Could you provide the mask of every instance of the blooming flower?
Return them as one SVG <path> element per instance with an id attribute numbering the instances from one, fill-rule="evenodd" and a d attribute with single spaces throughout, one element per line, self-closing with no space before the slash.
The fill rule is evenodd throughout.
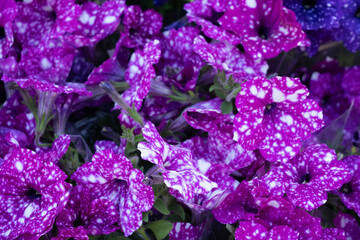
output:
<path id="1" fill-rule="evenodd" d="M 335 190 L 341 187 L 342 185 L 350 180 L 350 172 L 346 165 L 342 162 L 337 160 L 336 157 L 335 151 L 330 149 L 325 144 L 319 144 L 317 145 L 312 145 L 286 163 L 277 164 L 273 165 L 269 173 L 261 179 L 266 185 L 272 193 L 279 195 L 286 194 L 289 200 L 295 205 L 303 208 L 308 211 L 310 211 L 324 204 L 327 200 L 327 191 Z"/>
<path id="2" fill-rule="evenodd" d="M 115 207 L 117 222 L 126 236 L 130 235 L 142 225 L 142 212 L 150 210 L 154 202 L 154 197 L 153 192 L 150 186 L 146 186 L 143 182 L 144 176 L 140 170 L 134 169 L 130 161 L 124 156 L 120 154 L 115 154 L 110 150 L 98 150 L 93 156 L 92 161 L 83 165 L 72 175 L 72 179 L 76 181 L 80 185 L 86 185 L 92 193 L 94 199 L 103 199 L 111 201 Z M 104 217 L 108 216 L 106 213 Z M 100 220 L 105 221 L 100 218 Z"/>
<path id="3" fill-rule="evenodd" d="M 5 156 L 4 162 L 1 166 L 0 182 L 2 186 L 0 196 L 1 202 L 0 206 L 1 210 L 0 219 L 0 235 L 2 239 L 12 239 L 24 237 L 31 238 L 38 238 L 45 233 L 51 230 L 53 224 L 58 213 L 65 205 L 68 199 L 69 195 L 70 184 L 65 182 L 66 174 L 59 169 L 50 159 L 45 159 L 34 152 L 27 149 L 16 148 L 9 154 Z"/>
<path id="4" fill-rule="evenodd" d="M 350 171 L 350 177 L 351 175 L 350 181 L 349 181 L 342 186 L 337 192 L 336 190 L 337 194 L 341 197 L 343 203 L 350 209 L 352 209 L 359 214 L 360 214 L 360 181 L 359 177 L 360 171 L 360 156 L 353 155 L 351 156 L 346 157 L 341 161 L 343 162 L 347 165 Z"/>
<path id="5" fill-rule="evenodd" d="M 342 13 L 340 10 L 341 1 L 331 0 L 315 0 L 317 1 L 309 0 L 286 0 L 284 2 L 284 6 L 289 9 L 293 11 L 296 15 L 297 20 L 301 25 L 302 29 L 307 30 L 329 29 L 339 27 L 339 21 L 342 17 Z"/>
<path id="6" fill-rule="evenodd" d="M 16 16 L 17 12 L 17 7 L 16 3 L 12 0 L 4 0 L 0 1 L 0 55 L 0 59 L 5 58 L 8 52 L 14 41 L 13 30 L 12 25 L 13 27 L 13 21 Z"/>
<path id="7" fill-rule="evenodd" d="M 276 77 L 269 79 L 258 77 L 245 82 L 242 86 L 242 91 L 236 96 L 236 106 L 239 111 L 234 118 L 234 139 L 245 149 L 252 150 L 259 148 L 261 154 L 269 161 L 286 160 L 294 156 L 299 152 L 301 140 L 309 138 L 312 132 L 320 129 L 323 125 L 322 114 L 321 110 L 313 100 L 306 98 L 309 93 L 305 86 L 301 84 L 300 80 L 296 78 L 282 77 Z"/>
<path id="8" fill-rule="evenodd" d="M 145 139 L 149 143 L 141 142 L 138 144 L 138 148 L 141 152 L 142 159 L 149 161 L 157 165 L 163 177 L 165 183 L 169 188 L 169 192 L 176 197 L 180 197 L 186 200 L 190 200 L 197 194 L 205 194 L 209 192 L 218 185 L 211 181 L 199 171 L 198 171 L 194 165 L 191 152 L 187 149 L 171 145 L 170 145 L 163 140 L 152 123 L 148 121 L 142 129 L 143 135 Z"/>
<path id="9" fill-rule="evenodd" d="M 120 228 L 116 224 L 119 218 L 116 209 L 116 207 L 112 201 L 108 199 L 95 198 L 92 188 L 85 185 L 77 185 L 71 192 L 70 198 L 68 203 L 58 217 L 56 223 L 59 229 L 63 231 L 81 227 L 85 230 L 85 237 L 86 233 L 90 235 L 108 234 L 115 231 Z M 76 233 L 74 229 L 72 232 Z"/>
<path id="10" fill-rule="evenodd" d="M 341 229 L 345 231 L 346 239 L 355 239 L 359 236 L 360 232 L 360 228 L 358 223 L 355 217 L 349 214 L 339 212 L 339 214 L 335 217 L 334 222 L 335 227 L 339 229 Z"/>
<path id="11" fill-rule="evenodd" d="M 205 39 L 201 36 L 195 38 L 194 44 L 194 48 L 197 54 L 198 54 L 210 65 L 211 65 L 218 70 L 224 70 L 228 73 L 232 74 L 235 80 L 240 83 L 245 79 L 253 78 L 257 76 L 265 76 L 268 69 L 267 63 L 262 59 L 254 59 L 246 53 L 242 53 L 238 48 L 227 43 L 220 42 L 216 42 L 211 44 L 207 43 Z"/>
<path id="12" fill-rule="evenodd" d="M 340 20 L 340 27 L 334 31 L 334 36 L 335 40 L 342 40 L 346 48 L 355 53 L 360 47 L 360 41 L 359 37 L 360 29 L 360 23 L 359 12 L 360 2 L 357 0 L 343 0 L 341 6 L 342 17 Z"/>
<path id="13" fill-rule="evenodd" d="M 282 50 L 287 51 L 298 46 L 305 44 L 305 34 L 301 29 L 300 25 L 296 20 L 295 14 L 290 10 L 282 6 L 282 1 L 276 0 L 270 0 L 265 2 L 258 0 L 248 0 L 246 1 L 241 1 L 240 5 L 228 9 L 218 21 L 222 27 L 235 33 L 239 39 L 245 50 L 248 53 L 254 58 L 271 58 L 277 56 Z"/>
<path id="14" fill-rule="evenodd" d="M 169 240 L 185 239 L 188 240 L 195 240 L 200 238 L 202 231 L 204 227 L 204 224 L 198 225 L 200 226 L 195 226 L 189 223 L 183 222 L 177 222 L 173 224 L 174 226 L 172 230 L 170 231 L 169 236 Z"/>

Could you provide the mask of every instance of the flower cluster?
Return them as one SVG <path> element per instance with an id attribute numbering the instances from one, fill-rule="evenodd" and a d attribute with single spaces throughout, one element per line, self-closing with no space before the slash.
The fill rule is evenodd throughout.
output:
<path id="1" fill-rule="evenodd" d="M 187 240 L 208 239 L 297 239 L 302 240 L 357 239 L 360 233 L 360 9 L 360 0 L 196 0 L 184 2 L 172 0 L 137 1 L 140 6 L 124 0 L 0 0 L 0 239 L 79 239 L 157 239 Z"/>

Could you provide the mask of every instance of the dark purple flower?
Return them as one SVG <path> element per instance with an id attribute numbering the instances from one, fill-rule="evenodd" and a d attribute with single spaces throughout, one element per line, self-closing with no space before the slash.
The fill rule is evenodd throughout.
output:
<path id="1" fill-rule="evenodd" d="M 158 74 L 162 81 L 169 85 L 173 84 L 180 89 L 185 91 L 192 90 L 195 88 L 197 78 L 198 78 L 200 70 L 204 63 L 201 59 L 195 52 L 195 47 L 193 43 L 196 36 L 199 36 L 199 29 L 192 27 L 182 27 L 177 30 L 173 29 L 164 32 L 160 40 L 160 43 L 162 55 L 160 60 L 156 67 Z"/>
<path id="2" fill-rule="evenodd" d="M 322 238 L 321 236 L 320 240 L 331 240 L 335 239 L 340 240 L 348 240 L 345 235 L 345 234 L 344 230 L 339 229 L 335 228 L 326 228 L 328 229 L 323 229 L 322 234 Z"/>
<path id="3" fill-rule="evenodd" d="M 4 158 L 4 162 L 1 166 L 0 182 L 2 186 L 0 196 L 1 202 L 0 206 L 1 210 L 0 221 L 0 236 L 5 239 L 26 238 L 38 238 L 45 233 L 50 231 L 57 215 L 65 205 L 68 199 L 69 195 L 70 184 L 65 182 L 67 175 L 58 168 L 52 161 L 52 159 L 45 159 L 31 150 L 16 148 Z"/>
<path id="4" fill-rule="evenodd" d="M 351 175 L 350 181 L 349 181 L 342 186 L 337 192 L 337 193 L 341 198 L 343 203 L 350 209 L 352 209 L 360 215 L 360 160 L 360 156 L 354 155 L 346 157 L 342 160 L 347 165 L 350 171 L 350 177 Z"/>
<path id="5" fill-rule="evenodd" d="M 286 194 L 289 200 L 295 205 L 303 208 L 308 211 L 315 209 L 324 204 L 327 200 L 327 191 L 335 190 L 339 188 L 350 180 L 350 173 L 348 167 L 342 162 L 337 160 L 335 151 L 329 148 L 324 144 L 319 144 L 317 145 L 311 145 L 295 157 L 285 163 L 281 163 L 273 165 L 269 173 L 261 179 L 266 185 L 271 192 L 277 195 L 282 195 Z"/>
<path id="6" fill-rule="evenodd" d="M 77 19 L 77 28 L 72 35 L 63 36 L 68 41 L 73 41 L 68 44 L 72 44 L 78 47 L 89 45 L 94 45 L 101 40 L 109 35 L 115 31 L 120 22 L 120 17 L 124 11 L 126 6 L 125 1 L 121 0 L 115 0 L 111 1 L 106 1 L 101 7 L 97 4 L 92 2 L 88 2 L 84 3 L 81 7 L 81 13 Z"/>
<path id="7" fill-rule="evenodd" d="M 259 211 L 258 218 L 262 221 L 262 225 L 264 225 L 268 230 L 272 229 L 277 226 L 286 226 L 290 227 L 293 236 L 299 234 L 298 240 L 316 240 L 321 238 L 322 232 L 322 228 L 320 224 L 321 219 L 319 218 L 312 217 L 309 213 L 302 209 L 294 206 L 283 198 L 278 196 L 270 196 L 269 198 L 261 200 L 260 199 L 256 200 L 256 201 L 259 206 Z M 282 228 L 276 229 L 275 233 L 280 234 L 284 234 L 285 230 L 290 228 Z"/>
<path id="8" fill-rule="evenodd" d="M 175 222 L 177 223 L 173 223 L 174 228 L 170 231 L 169 236 L 169 240 L 177 240 L 181 239 L 186 240 L 195 240 L 199 239 L 203 230 L 204 226 L 204 224 L 198 225 L 200 226 L 195 226 L 187 222 Z"/>
<path id="9" fill-rule="evenodd" d="M 307 30 L 330 29 L 339 27 L 339 20 L 341 19 L 342 15 L 340 8 L 342 1 L 334 0 L 284 0 L 284 6 L 293 11 L 296 15 L 297 20 L 301 25 L 302 29 Z"/>
<path id="10" fill-rule="evenodd" d="M 108 200 L 115 206 L 117 221 L 126 237 L 130 235 L 142 225 L 142 213 L 151 209 L 154 201 L 154 196 L 151 187 L 146 185 L 143 183 L 144 177 L 143 173 L 138 169 L 134 169 L 130 161 L 123 155 L 114 153 L 110 150 L 98 150 L 93 156 L 92 161 L 83 165 L 72 175 L 72 179 L 76 181 L 80 185 L 86 185 L 93 194 L 94 198 Z"/>
<path id="11" fill-rule="evenodd" d="M 234 45 L 240 44 L 240 40 L 237 35 L 230 31 L 219 26 L 218 20 L 224 13 L 227 9 L 232 8 L 239 5 L 239 1 L 236 0 L 232 1 L 210 0 L 205 2 L 201 0 L 195 0 L 195 1 L 185 4 L 184 8 L 187 12 L 187 16 L 190 21 L 195 23 L 200 26 L 205 35 L 213 39 L 218 40 L 222 42 L 228 42 Z"/>
<path id="12" fill-rule="evenodd" d="M 334 224 L 336 228 L 341 229 L 345 231 L 345 235 L 347 240 L 353 240 L 357 239 L 360 234 L 360 228 L 358 222 L 355 217 L 352 216 L 352 215 L 340 212 L 339 213 L 334 220 Z"/>
<path id="13" fill-rule="evenodd" d="M 142 129 L 143 135 L 147 142 L 141 142 L 138 144 L 138 148 L 141 152 L 142 159 L 149 161 L 158 166 L 158 172 L 161 172 L 165 183 L 169 188 L 169 192 L 176 197 L 189 201 L 196 195 L 209 193 L 212 189 L 217 187 L 217 184 L 211 181 L 196 168 L 194 164 L 191 152 L 185 148 L 170 145 L 163 140 L 157 131 L 156 127 L 149 121 Z"/>
<path id="14" fill-rule="evenodd" d="M 230 43 L 216 42 L 211 44 L 207 43 L 205 39 L 201 36 L 195 38 L 194 44 L 194 48 L 197 54 L 199 54 L 207 63 L 213 67 L 218 70 L 225 70 L 227 73 L 232 74 L 235 80 L 240 83 L 245 79 L 252 78 L 258 76 L 265 76 L 268 69 L 267 63 L 262 59 L 254 59 L 246 53 L 242 53 L 238 48 L 229 44 Z"/>
<path id="15" fill-rule="evenodd" d="M 299 239 L 299 232 L 290 227 L 285 225 L 281 225 L 273 227 L 270 231 L 267 230 L 265 226 L 260 223 L 258 223 L 255 221 L 249 221 L 251 222 L 245 221 L 246 222 L 241 221 L 235 233 L 235 239 L 238 240 L 245 240 L 249 239 L 260 240 L 276 240 L 274 239 L 283 240 L 295 240 Z"/>
<path id="16" fill-rule="evenodd" d="M 85 229 L 81 226 L 79 227 L 66 229 L 60 230 L 58 235 L 55 237 L 50 239 L 55 240 L 66 240 L 70 238 L 71 238 L 75 240 L 87 240 L 89 239 Z"/>
<path id="17" fill-rule="evenodd" d="M 74 0 L 56 0 L 52 1 L 36 0 L 17 3 L 19 12 L 14 22 L 15 25 L 14 30 L 16 39 L 20 41 L 24 48 L 37 46 L 41 43 L 60 36 L 64 34 L 68 34 L 74 32 L 77 27 L 77 19 L 81 12 L 80 6 L 76 4 Z"/>
<path id="18" fill-rule="evenodd" d="M 130 48 L 136 48 L 134 49 L 142 48 L 147 42 L 152 41 L 157 38 L 159 34 L 162 27 L 162 16 L 154 10 L 152 9 L 145 10 L 144 13 L 141 9 L 139 5 L 133 5 L 126 8 L 123 21 L 124 29 L 121 35 L 120 40 L 123 46 Z"/>
<path id="19" fill-rule="evenodd" d="M 269 161 L 286 160 L 296 155 L 299 151 L 301 147 L 301 141 L 310 137 L 310 134 L 320 129 L 323 125 L 322 114 L 321 110 L 313 100 L 307 98 L 309 93 L 306 87 L 302 84 L 298 78 L 278 77 L 267 79 L 261 77 L 257 77 L 246 82 L 242 86 L 242 91 L 236 96 L 236 106 L 239 111 L 234 118 L 234 138 L 244 149 L 251 150 L 259 148 L 261 154 Z"/>
<path id="20" fill-rule="evenodd" d="M 213 214 L 216 220 L 224 224 L 232 224 L 240 220 L 244 220 L 251 219 L 258 211 L 258 207 L 255 203 L 255 201 L 251 194 L 251 190 L 254 188 L 251 182 L 244 181 L 239 184 L 237 188 L 225 198 L 219 206 L 212 211 Z"/>
<path id="21" fill-rule="evenodd" d="M 8 52 L 14 41 L 13 30 L 13 21 L 16 16 L 18 11 L 16 3 L 12 0 L 1 0 L 0 3 L 0 55 L 0 59 L 5 58 Z"/>
<path id="22" fill-rule="evenodd" d="M 295 14 L 290 10 L 283 7 L 281 0 L 271 0 L 267 1 L 257 0 L 243 0 L 240 5 L 228 9 L 218 21 L 222 27 L 235 33 L 238 37 L 246 52 L 254 58 L 271 58 L 277 56 L 282 50 L 287 51 L 298 46 L 304 46 L 306 35 L 301 29 L 300 25 L 296 20 Z"/>
<path id="23" fill-rule="evenodd" d="M 341 3 L 342 18 L 340 21 L 340 27 L 336 30 L 334 30 L 334 36 L 335 40 L 342 40 L 346 48 L 355 53 L 360 47 L 360 0 L 342 0 Z"/>
<path id="24" fill-rule="evenodd" d="M 120 228 L 116 224 L 119 218 L 117 208 L 111 200 L 107 199 L 96 198 L 96 194 L 94 194 L 92 187 L 88 187 L 85 185 L 78 185 L 72 189 L 68 203 L 60 213 L 56 221 L 57 227 L 61 230 L 67 230 L 80 227 L 84 227 L 85 233 L 91 235 L 108 234 L 115 231 Z"/>

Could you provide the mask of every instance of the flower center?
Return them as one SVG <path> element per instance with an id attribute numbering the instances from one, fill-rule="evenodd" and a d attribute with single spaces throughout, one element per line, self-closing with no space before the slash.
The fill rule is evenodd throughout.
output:
<path id="1" fill-rule="evenodd" d="M 57 17 L 56 12 L 55 11 L 51 11 L 50 15 L 51 19 L 55 21 Z"/>
<path id="2" fill-rule="evenodd" d="M 360 18 L 360 7 L 358 7 L 356 12 L 355 15 L 356 18 Z"/>
<path id="3" fill-rule="evenodd" d="M 73 227 L 75 227 L 75 228 L 80 226 L 84 226 L 83 225 L 82 221 L 79 216 L 77 216 L 77 217 L 73 223 Z"/>
<path id="4" fill-rule="evenodd" d="M 305 9 L 307 9 L 314 8 L 316 4 L 316 0 L 303 0 L 303 3 L 302 3 Z"/>
<path id="5" fill-rule="evenodd" d="M 4 27 L 0 27 L 0 39 L 2 39 L 6 37 L 5 32 L 5 31 Z"/>
<path id="6" fill-rule="evenodd" d="M 41 197 L 41 194 L 36 190 L 32 188 L 31 188 L 27 191 L 26 196 L 27 196 L 31 199 L 34 200 Z"/>
<path id="7" fill-rule="evenodd" d="M 344 184 L 341 188 L 341 191 L 344 193 L 351 193 L 352 191 L 351 184 L 349 183 Z"/>
<path id="8" fill-rule="evenodd" d="M 352 141 L 353 146 L 358 147 L 360 147 L 360 137 L 359 130 L 356 130 L 354 133 Z"/>
<path id="9" fill-rule="evenodd" d="M 265 27 L 261 25 L 258 30 L 258 34 L 260 38 L 267 40 L 269 36 L 268 31 Z"/>
<path id="10" fill-rule="evenodd" d="M 272 104 L 268 104 L 265 109 L 265 114 L 271 114 L 271 113 L 276 107 L 276 103 L 270 103 Z"/>
<path id="11" fill-rule="evenodd" d="M 310 182 L 311 178 L 310 174 L 306 174 L 302 176 L 300 180 L 300 183 L 303 184 Z"/>

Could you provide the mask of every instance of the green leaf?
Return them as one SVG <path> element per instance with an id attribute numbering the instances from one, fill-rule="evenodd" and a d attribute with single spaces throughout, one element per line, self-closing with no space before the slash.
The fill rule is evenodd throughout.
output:
<path id="1" fill-rule="evenodd" d="M 177 203 L 176 201 L 173 201 L 169 204 L 168 209 L 168 210 L 175 213 L 181 217 L 182 221 L 186 220 L 185 219 L 185 212 L 182 206 Z"/>
<path id="2" fill-rule="evenodd" d="M 147 228 L 151 229 L 155 236 L 157 240 L 161 240 L 165 238 L 169 233 L 172 230 L 173 226 L 171 222 L 164 220 L 157 220 L 159 221 L 152 222 L 146 225 L 146 229 Z"/>
<path id="3" fill-rule="evenodd" d="M 159 197 L 159 198 L 156 199 L 153 206 L 161 213 L 165 215 L 169 215 L 170 213 L 166 206 L 166 205 L 163 199 Z"/>
<path id="4" fill-rule="evenodd" d="M 232 112 L 233 108 L 232 102 L 228 102 L 224 101 L 221 105 L 221 110 L 223 114 L 227 114 Z"/>
<path id="5" fill-rule="evenodd" d="M 145 212 L 142 213 L 142 219 L 144 222 L 148 222 L 149 220 L 149 214 L 151 211 L 152 210 Z"/>

